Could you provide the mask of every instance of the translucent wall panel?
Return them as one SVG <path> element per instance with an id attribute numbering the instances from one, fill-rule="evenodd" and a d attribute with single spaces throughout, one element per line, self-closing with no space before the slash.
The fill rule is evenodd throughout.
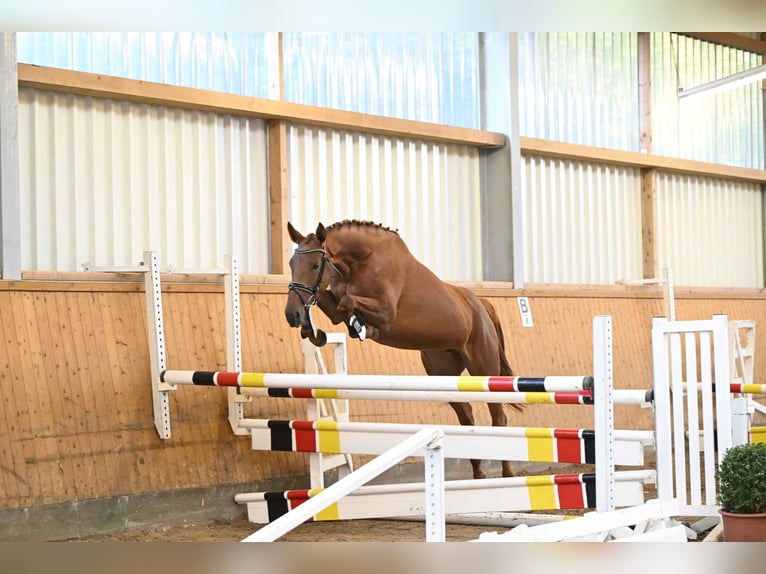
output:
<path id="1" fill-rule="evenodd" d="M 653 154 L 762 169 L 764 165 L 763 134 L 764 130 L 761 82 L 756 82 L 716 95 L 703 95 L 681 99 L 677 96 L 679 89 L 688 89 L 760 65 L 762 56 L 671 33 L 653 33 L 652 38 L 652 74 Z"/>
<path id="2" fill-rule="evenodd" d="M 524 200 L 525 275 L 529 283 L 563 283 L 610 284 L 622 279 L 639 279 L 642 272 L 640 173 L 638 169 L 614 167 L 526 156 L 523 160 L 522 185 Z"/>
<path id="3" fill-rule="evenodd" d="M 17 37 L 18 60 L 21 62 L 183 86 L 265 98 L 279 96 L 278 33 L 229 32 L 18 32 Z"/>
<path id="4" fill-rule="evenodd" d="M 718 179 L 659 173 L 657 183 L 659 262 L 661 268 L 671 267 L 676 285 L 723 287 L 764 287 L 762 194 L 758 184 L 732 182 Z"/>
<path id="5" fill-rule="evenodd" d="M 637 76 L 637 33 L 519 33 L 520 133 L 524 136 L 632 151 L 638 151 Z"/>
<path id="6" fill-rule="evenodd" d="M 240 256 L 242 273 L 269 273 L 269 237 L 268 194 L 265 127 L 261 121 L 213 114 L 23 89 L 20 93 L 19 136 L 21 165 L 22 221 L 22 269 L 74 271 L 87 261 L 97 265 L 136 265 L 148 248 L 159 252 L 161 265 L 179 268 L 208 268 L 222 266 L 224 254 L 233 253 Z"/>
<path id="7" fill-rule="evenodd" d="M 284 33 L 285 100 L 301 103 L 374 114 L 474 128 L 479 128 L 478 62 L 478 38 L 476 33 L 308 33 Z"/>
<path id="8" fill-rule="evenodd" d="M 288 127 L 288 176 L 294 225 L 303 232 L 313 231 L 319 221 L 326 224 L 345 219 L 371 220 L 398 230 L 413 254 L 444 280 L 480 280 L 482 266 L 480 196 L 480 163 L 478 151 L 473 147 L 397 140 L 393 138 L 295 126 Z"/>

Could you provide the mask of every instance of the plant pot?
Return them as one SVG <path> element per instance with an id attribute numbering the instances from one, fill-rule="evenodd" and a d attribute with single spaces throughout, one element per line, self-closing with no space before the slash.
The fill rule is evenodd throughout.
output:
<path id="1" fill-rule="evenodd" d="M 723 525 L 724 538 L 726 542 L 762 542 L 766 541 L 766 513 L 754 514 L 744 514 L 732 513 L 721 510 L 719 511 L 722 517 Z"/>

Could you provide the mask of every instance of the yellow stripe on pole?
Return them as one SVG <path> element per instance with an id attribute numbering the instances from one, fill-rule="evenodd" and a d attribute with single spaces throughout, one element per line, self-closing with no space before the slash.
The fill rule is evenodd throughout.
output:
<path id="1" fill-rule="evenodd" d="M 340 440 L 340 434 L 337 429 L 337 422 L 333 421 L 317 421 L 314 426 L 317 432 L 317 436 L 319 447 L 319 452 L 326 453 L 341 453 Z"/>
<path id="2" fill-rule="evenodd" d="M 540 510 L 553 509 L 557 508 L 555 486 L 552 482 L 552 476 L 528 476 L 525 481 L 529 495 L 530 505 L 530 510 Z"/>
<path id="3" fill-rule="evenodd" d="M 553 393 L 549 392 L 528 392 L 524 394 L 525 398 L 525 402 L 529 404 L 554 404 Z"/>
<path id="4" fill-rule="evenodd" d="M 317 521 L 328 521 L 339 520 L 338 503 L 336 502 L 330 505 L 316 514 L 314 519 Z M 309 489 L 308 493 L 309 499 L 314 497 L 323 491 L 325 489 L 319 488 L 314 489 Z"/>
<path id="5" fill-rule="evenodd" d="M 315 389 L 313 392 L 313 396 L 317 399 L 336 399 L 338 392 L 336 389 Z"/>
<path id="6" fill-rule="evenodd" d="M 750 427 L 750 443 L 766 443 L 766 427 L 762 426 L 757 427 Z"/>
<path id="7" fill-rule="evenodd" d="M 339 516 L 338 503 L 336 502 L 331 504 L 327 507 L 319 512 L 315 516 L 315 521 L 335 521 L 339 520 Z"/>
<path id="8" fill-rule="evenodd" d="M 470 392 L 485 391 L 486 387 L 485 385 L 486 377 L 470 376 L 458 376 L 457 387 L 458 391 L 466 391 Z"/>
<path id="9" fill-rule="evenodd" d="M 524 430 L 527 438 L 528 461 L 535 462 L 546 462 L 554 460 L 554 440 L 551 434 L 552 432 L 550 428 L 537 428 L 531 427 Z"/>
<path id="10" fill-rule="evenodd" d="M 252 373 L 249 372 L 245 373 L 240 373 L 240 386 L 245 387 L 263 387 L 265 374 L 263 373 Z"/>

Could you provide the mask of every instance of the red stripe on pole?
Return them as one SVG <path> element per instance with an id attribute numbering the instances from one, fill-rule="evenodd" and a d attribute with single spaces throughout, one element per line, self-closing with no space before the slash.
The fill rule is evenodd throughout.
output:
<path id="1" fill-rule="evenodd" d="M 730 392 L 735 393 L 742 393 L 742 384 L 740 383 L 731 383 L 730 386 Z"/>
<path id="2" fill-rule="evenodd" d="M 216 385 L 224 387 L 234 387 L 238 386 L 238 377 L 239 373 L 235 372 L 219 372 L 216 377 Z"/>
<path id="3" fill-rule="evenodd" d="M 583 463 L 582 457 L 581 440 L 579 429 L 554 429 L 554 436 L 556 439 L 557 458 L 558 462 L 577 463 Z"/>
<path id="4" fill-rule="evenodd" d="M 513 392 L 517 390 L 515 386 L 516 377 L 489 377 L 488 382 L 488 389 L 492 392 Z"/>
<path id="5" fill-rule="evenodd" d="M 297 489 L 295 490 L 289 490 L 284 493 L 286 499 L 292 501 L 294 500 L 302 502 L 309 499 L 309 489 Z"/>
<path id="6" fill-rule="evenodd" d="M 580 392 L 557 392 L 553 394 L 554 398 L 554 402 L 557 404 L 581 404 L 583 397 L 587 397 L 591 394 L 585 390 Z"/>
<path id="7" fill-rule="evenodd" d="M 305 502 L 309 500 L 309 490 L 292 490 L 285 493 L 288 500 L 289 508 L 292 510 L 296 508 Z M 307 518 L 307 523 L 313 521 L 313 517 L 308 519 Z"/>
<path id="8" fill-rule="evenodd" d="M 313 389 L 292 388 L 290 390 L 292 397 L 297 398 L 313 398 Z"/>
<path id="9" fill-rule="evenodd" d="M 559 501 L 559 509 L 581 509 L 586 507 L 580 476 L 579 474 L 570 474 L 568 475 L 554 475 L 554 483 L 556 484 Z"/>
<path id="10" fill-rule="evenodd" d="M 311 421 L 293 421 L 292 425 L 295 435 L 296 450 L 299 452 L 317 452 L 317 443 L 316 434 Z"/>

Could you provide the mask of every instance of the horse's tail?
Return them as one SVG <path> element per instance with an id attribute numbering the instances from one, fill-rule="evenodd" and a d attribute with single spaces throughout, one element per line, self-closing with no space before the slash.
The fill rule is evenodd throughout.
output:
<path id="1" fill-rule="evenodd" d="M 513 376 L 513 372 L 508 361 L 505 351 L 505 341 L 503 329 L 493 305 L 488 299 L 480 298 L 481 301 L 488 313 L 497 333 L 498 343 L 498 350 L 500 361 L 500 376 Z M 512 404 L 511 406 L 518 410 L 522 410 L 524 405 L 518 404 Z"/>

